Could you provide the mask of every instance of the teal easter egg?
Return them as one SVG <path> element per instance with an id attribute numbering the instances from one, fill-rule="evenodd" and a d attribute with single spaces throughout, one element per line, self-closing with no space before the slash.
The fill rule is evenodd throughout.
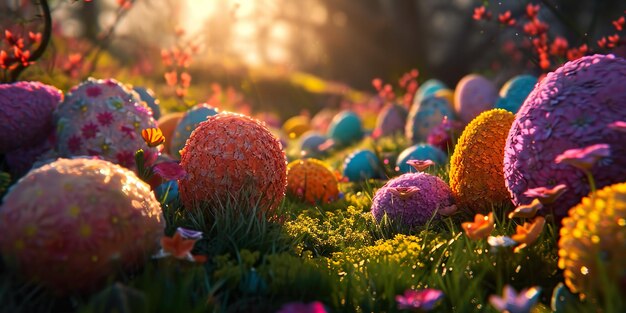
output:
<path id="1" fill-rule="evenodd" d="M 496 108 L 499 108 L 507 110 L 515 114 L 517 112 L 537 83 L 537 78 L 531 75 L 518 75 L 506 82 L 502 87 L 499 94 L 500 96 L 496 104 Z"/>
<path id="2" fill-rule="evenodd" d="M 331 122 L 327 136 L 334 140 L 335 144 L 339 146 L 345 146 L 360 140 L 363 136 L 363 132 L 362 123 L 359 117 L 354 113 L 350 111 L 343 111 L 336 115 Z"/>
<path id="3" fill-rule="evenodd" d="M 387 104 L 378 115 L 375 128 L 374 133 L 376 137 L 383 136 L 389 136 L 404 132 L 404 130 L 408 114 L 407 110 L 403 106 L 396 104 Z"/>
<path id="4" fill-rule="evenodd" d="M 155 194 L 158 201 L 165 204 L 170 203 L 179 198 L 179 193 L 178 184 L 177 180 L 172 180 L 161 184 L 154 189 Z"/>
<path id="5" fill-rule="evenodd" d="M 448 87 L 444 83 L 439 80 L 435 79 L 429 79 L 420 85 L 417 91 L 413 100 L 413 104 L 421 102 L 425 97 L 433 95 L 438 91 L 442 89 L 446 89 Z"/>
<path id="6" fill-rule="evenodd" d="M 311 157 L 316 158 L 324 155 L 324 152 L 320 149 L 320 145 L 324 144 L 329 138 L 316 132 L 310 131 L 302 135 L 300 139 L 300 148 L 303 157 Z"/>
<path id="7" fill-rule="evenodd" d="M 429 159 L 433 161 L 438 165 L 444 165 L 447 161 L 447 155 L 440 149 L 429 144 L 418 144 L 407 148 L 401 152 L 398 156 L 396 164 L 396 170 L 402 173 L 417 172 L 414 168 L 407 164 L 406 162 L 410 160 L 425 160 Z"/>
<path id="8" fill-rule="evenodd" d="M 433 129 L 442 123 L 444 117 L 447 116 L 449 119 L 454 120 L 454 110 L 452 105 L 447 98 L 437 95 L 430 95 L 418 103 L 412 105 L 406 125 L 405 132 L 406 137 L 413 143 L 425 142 Z"/>
<path id="9" fill-rule="evenodd" d="M 481 113 L 493 108 L 498 98 L 498 93 L 496 87 L 492 82 L 481 76 L 476 74 L 472 74 L 464 77 L 460 80 L 455 89 L 454 100 L 455 111 L 459 120 L 465 124 L 467 124 Z"/>
<path id="10" fill-rule="evenodd" d="M 187 140 L 191 134 L 201 122 L 205 121 L 209 117 L 218 114 L 218 110 L 205 103 L 195 106 L 187 111 L 174 130 L 173 136 L 170 147 L 171 155 L 177 159 L 181 159 L 180 150 L 184 147 Z"/>
<path id="11" fill-rule="evenodd" d="M 372 178 L 379 178 L 382 171 L 378 157 L 370 150 L 357 150 L 348 156 L 344 161 L 343 176 L 347 178 L 350 181 L 354 182 L 366 180 Z"/>
<path id="12" fill-rule="evenodd" d="M 151 110 L 153 114 L 153 119 L 158 120 L 161 116 L 160 105 L 159 107 L 160 101 L 156 97 L 154 92 L 150 89 L 142 87 L 134 87 L 133 90 L 140 95 L 140 100 L 145 102 Z"/>

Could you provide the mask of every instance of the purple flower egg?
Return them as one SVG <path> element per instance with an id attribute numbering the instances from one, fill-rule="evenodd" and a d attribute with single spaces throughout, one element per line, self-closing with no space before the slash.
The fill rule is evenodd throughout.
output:
<path id="1" fill-rule="evenodd" d="M 493 83 L 480 75 L 472 74 L 466 76 L 460 80 L 456 87 L 454 97 L 455 110 L 459 119 L 464 123 L 467 124 L 481 113 L 493 108 L 498 98 L 498 91 Z"/>
<path id="2" fill-rule="evenodd" d="M 417 173 L 407 173 L 388 181 L 385 185 L 378 190 L 374 196 L 372 203 L 371 211 L 375 219 L 380 222 L 385 214 L 392 222 L 411 227 L 420 226 L 426 224 L 431 218 L 438 219 L 439 215 L 432 216 L 439 210 L 447 207 L 453 205 L 453 199 L 450 188 L 444 181 L 437 177 L 423 172 Z"/>
<path id="3" fill-rule="evenodd" d="M 407 110 L 403 106 L 396 104 L 387 104 L 382 110 L 379 114 L 377 118 L 374 133 L 377 137 L 382 136 L 388 136 L 393 135 L 404 132 L 404 128 L 408 114 Z"/>
<path id="4" fill-rule="evenodd" d="M 591 170 L 598 188 L 624 181 L 626 174 L 626 134 L 606 126 L 617 121 L 626 121 L 626 89 L 623 84 L 626 79 L 626 60 L 609 55 L 592 55 L 567 63 L 554 72 L 550 73 L 535 87 L 518 112 L 507 139 L 505 148 L 504 171 L 506 185 L 516 205 L 531 203 L 531 199 L 523 195 L 526 190 L 539 187 L 550 188 L 560 184 L 565 184 L 568 190 L 557 202 L 545 208 L 553 211 L 557 217 L 564 217 L 568 210 L 590 192 L 589 184 L 583 171 L 566 164 L 555 164 L 555 158 L 566 150 L 576 148 L 581 148 L 596 144 L 609 144 L 612 156 L 599 160 Z"/>
<path id="5" fill-rule="evenodd" d="M 53 117 L 53 112 L 59 103 L 64 98 L 62 92 L 55 87 L 36 82 L 19 82 L 12 84 L 0 84 L 0 154 L 5 153 L 20 148 L 27 148 L 31 146 L 39 145 L 49 137 L 50 133 L 54 130 Z"/>

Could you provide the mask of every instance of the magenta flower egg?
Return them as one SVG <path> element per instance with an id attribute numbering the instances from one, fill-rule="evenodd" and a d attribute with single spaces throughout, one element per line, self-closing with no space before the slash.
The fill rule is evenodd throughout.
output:
<path id="1" fill-rule="evenodd" d="M 54 110 L 63 98 L 62 92 L 55 87 L 36 82 L 19 82 L 11 84 L 0 84 L 0 154 L 21 148 L 27 148 L 31 146 L 39 145 L 49 137 L 50 133 L 54 130 L 53 115 Z"/>
<path id="2" fill-rule="evenodd" d="M 129 88 L 112 79 L 100 80 L 91 78 L 72 88 L 67 94 L 65 100 L 60 104 L 55 112 L 55 117 L 57 124 L 57 150 L 62 157 L 79 156 L 84 155 L 99 156 L 106 160 L 130 168 L 134 167 L 134 154 L 139 149 L 143 149 L 147 157 L 151 160 L 155 160 L 158 153 L 157 148 L 148 148 L 141 135 L 143 129 L 156 127 L 156 123 L 149 108 L 141 101 L 136 98 L 136 94 Z"/>
<path id="3" fill-rule="evenodd" d="M 385 214 L 392 222 L 411 227 L 420 226 L 426 224 L 432 217 L 434 221 L 440 217 L 436 212 L 453 205 L 453 199 L 450 188 L 444 181 L 437 177 L 423 172 L 417 173 L 407 173 L 390 180 L 376 192 L 372 201 L 371 211 L 375 219 L 380 222 Z"/>
<path id="4" fill-rule="evenodd" d="M 164 230 L 164 222 L 159 204 L 149 187 L 130 170 L 104 160 L 77 158 L 73 159 L 60 159 L 33 170 L 17 182 L 8 192 L 0 209 L 0 226 L 4 232 L 0 239 L 0 250 L 8 267 L 20 273 L 23 278 L 37 282 L 59 293 L 89 292 L 96 289 L 106 282 L 108 277 L 120 270 L 130 270 L 142 265 L 147 258 L 158 248 L 158 241 Z"/>
<path id="5" fill-rule="evenodd" d="M 563 183 L 568 189 L 555 203 L 547 206 L 546 210 L 554 210 L 557 217 L 564 217 L 569 209 L 589 193 L 590 189 L 585 173 L 580 169 L 565 163 L 556 163 L 555 158 L 567 150 L 584 148 L 597 144 L 608 144 L 610 148 L 610 156 L 602 158 L 590 169 L 598 188 L 624 181 L 626 174 L 626 134 L 608 126 L 618 121 L 626 121 L 626 89 L 623 84 L 626 79 L 626 60 L 609 55 L 592 55 L 567 63 L 554 72 L 548 74 L 532 91 L 518 112 L 507 138 L 505 149 L 504 167 L 505 183 L 516 205 L 531 203 L 531 199 L 523 194 L 527 190 L 540 187 L 550 188 Z"/>
<path id="6" fill-rule="evenodd" d="M 454 97 L 454 106 L 457 116 L 463 123 L 467 124 L 481 113 L 493 108 L 498 98 L 498 91 L 493 83 L 480 75 L 472 74 L 466 76 L 459 81 L 456 87 Z"/>

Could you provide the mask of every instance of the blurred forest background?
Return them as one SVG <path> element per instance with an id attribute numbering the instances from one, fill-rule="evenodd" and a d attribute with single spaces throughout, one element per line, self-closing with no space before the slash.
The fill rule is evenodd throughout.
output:
<path id="1" fill-rule="evenodd" d="M 108 75 L 153 88 L 165 98 L 174 93 L 158 86 L 164 83 L 163 51 L 175 47 L 193 47 L 193 56 L 185 70 L 193 79 L 190 97 L 202 102 L 212 83 L 234 87 L 245 92 L 253 108 L 269 109 L 285 107 L 281 114 L 292 114 L 302 107 L 314 111 L 326 105 L 339 105 L 341 92 L 350 89 L 374 93 L 371 83 L 374 77 L 393 82 L 413 67 L 420 71 L 420 81 L 430 78 L 438 78 L 453 87 L 462 76 L 472 72 L 479 72 L 500 83 L 521 72 L 540 74 L 527 60 L 514 60 L 503 48 L 508 41 L 521 39 L 524 34 L 518 30 L 473 20 L 473 9 L 486 3 L 493 12 L 511 11 L 515 16 L 524 14 L 527 1 L 425 0 L 119 0 L 94 0 L 90 1 L 50 1 L 55 33 L 66 41 L 55 38 L 42 60 L 57 60 L 47 67 L 65 69 L 65 75 L 73 78 L 66 82 L 68 86 L 89 75 L 99 76 Z M 572 1 L 568 0 L 542 0 L 542 19 L 550 24 L 551 30 L 566 38 L 572 46 L 593 42 L 611 28 L 610 21 L 626 9 L 625 0 Z M 2 24 L 22 14 L 21 0 L 3 0 L 0 7 Z M 29 69 L 30 77 L 41 77 L 41 73 Z M 74 53 L 75 68 L 70 68 L 73 61 L 66 58 Z M 95 53 L 98 59 L 95 65 L 91 59 Z M 63 85 L 62 80 L 52 75 L 57 83 Z"/>

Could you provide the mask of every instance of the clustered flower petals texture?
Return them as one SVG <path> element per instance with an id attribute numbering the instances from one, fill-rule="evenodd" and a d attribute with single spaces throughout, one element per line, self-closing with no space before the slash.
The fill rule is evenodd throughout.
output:
<path id="1" fill-rule="evenodd" d="M 376 192 L 372 201 L 371 212 L 377 221 L 381 221 L 385 213 L 392 222 L 400 222 L 404 225 L 411 227 L 423 225 L 428 222 L 438 209 L 443 209 L 453 204 L 453 198 L 449 187 L 444 181 L 437 177 L 423 172 L 417 173 L 407 173 L 390 180 Z M 410 193 L 405 192 L 405 189 L 413 187 Z M 440 218 L 438 214 L 433 219 Z"/>
<path id="2" fill-rule="evenodd" d="M 598 191 L 591 197 L 584 197 L 580 203 L 569 210 L 568 216 L 563 219 L 558 245 L 559 251 L 559 257 L 558 266 L 564 270 L 565 283 L 573 293 L 579 293 L 584 297 L 602 297 L 601 291 L 608 285 L 623 286 L 626 282 L 626 249 L 623 249 L 626 245 L 626 183 L 613 184 Z M 621 296 L 626 298 L 626 289 L 620 287 Z M 611 281 L 604 282 L 603 277 Z M 603 272 L 599 271 L 603 267 Z"/>
<path id="3" fill-rule="evenodd" d="M 77 158 L 73 159 L 60 159 L 31 171 L 14 185 L 5 197 L 0 212 L 0 226 L 4 232 L 0 239 L 0 250 L 8 263 L 27 278 L 36 280 L 57 292 L 89 291 L 104 284 L 108 276 L 120 268 L 129 269 L 141 265 L 158 247 L 158 240 L 165 229 L 160 205 L 147 184 L 140 180 L 132 171 L 104 160 Z"/>
<path id="4" fill-rule="evenodd" d="M 0 155 L 19 148 L 26 148 L 40 144 L 47 139 L 51 131 L 54 129 L 52 113 L 59 103 L 63 98 L 63 94 L 57 88 L 37 82 L 18 82 L 11 84 L 0 84 L 0 122 Z"/>
<path id="5" fill-rule="evenodd" d="M 504 182 L 503 163 L 504 147 L 509 130 L 515 118 L 514 113 L 501 109 L 493 109 L 482 113 L 467 125 L 458 142 L 450 162 L 450 187 L 460 207 L 475 212 L 485 213 L 491 210 L 492 204 L 499 204 L 510 203 L 510 196 Z"/>
<path id="6" fill-rule="evenodd" d="M 181 153 L 181 165 L 188 174 L 184 179 L 179 180 L 179 193 L 185 207 L 189 209 L 199 202 L 210 202 L 218 201 L 225 204 L 233 195 L 249 193 L 249 199 L 234 199 L 248 201 L 253 205 L 259 200 L 261 208 L 271 209 L 278 205 L 284 197 L 286 186 L 286 158 L 279 139 L 273 135 L 263 123 L 247 116 L 233 113 L 221 113 L 210 117 L 204 122 L 200 123 L 192 133 Z"/>
<path id="7" fill-rule="evenodd" d="M 592 55 L 565 64 L 554 72 L 550 73 L 536 86 L 520 109 L 507 138 L 504 161 L 504 172 L 506 185 L 512 196 L 513 202 L 517 205 L 530 203 L 531 199 L 524 195 L 525 190 L 540 187 L 550 188 L 560 184 L 565 184 L 568 190 L 558 201 L 546 207 L 547 211 L 553 209 L 557 217 L 562 218 L 567 214 L 567 210 L 579 202 L 581 198 L 589 193 L 590 189 L 584 172 L 570 165 L 555 163 L 555 158 L 566 150 L 585 147 L 601 143 L 611 146 L 611 156 L 598 161 L 592 169 L 592 173 L 598 188 L 622 181 L 626 174 L 626 138 L 623 134 L 607 126 L 617 121 L 626 120 L 626 89 L 623 84 L 626 79 L 626 60 L 609 55 Z"/>
<path id="8" fill-rule="evenodd" d="M 100 156 L 104 159 L 123 166 L 131 168 L 135 166 L 134 155 L 138 149 L 143 149 L 148 160 L 155 160 L 158 154 L 158 150 L 147 146 L 140 133 L 144 129 L 157 127 L 150 110 L 137 96 L 131 89 L 112 79 L 100 80 L 91 78 L 72 88 L 54 113 L 57 125 L 56 133 L 57 137 L 57 149 L 61 157 L 90 155 L 91 156 Z"/>
<path id="9" fill-rule="evenodd" d="M 323 203 L 329 203 L 337 199 L 339 194 L 337 177 L 328 167 L 324 162 L 316 159 L 309 158 L 304 160 L 297 160 L 288 164 L 287 169 L 287 188 L 288 192 L 312 204 Z"/>

